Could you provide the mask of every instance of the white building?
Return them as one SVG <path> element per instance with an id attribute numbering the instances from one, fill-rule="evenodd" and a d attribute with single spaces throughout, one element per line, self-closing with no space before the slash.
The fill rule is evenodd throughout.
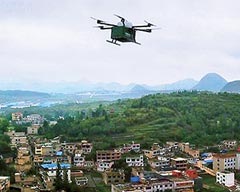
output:
<path id="1" fill-rule="evenodd" d="M 114 163 L 113 161 L 99 161 L 101 162 L 97 162 L 97 171 L 102 172 L 103 172 L 111 168 Z"/>
<path id="2" fill-rule="evenodd" d="M 137 167 L 144 166 L 144 162 L 143 155 L 139 155 L 141 156 L 136 157 L 138 156 L 131 157 L 127 157 L 126 159 L 126 163 L 127 163 L 129 167 Z"/>
<path id="3" fill-rule="evenodd" d="M 86 177 L 76 177 L 75 179 L 76 185 L 80 186 L 84 186 L 88 184 L 88 178 Z"/>
<path id="4" fill-rule="evenodd" d="M 41 165 L 42 171 L 40 172 L 45 172 L 49 179 L 53 181 L 54 180 L 55 180 L 57 173 L 58 165 L 56 163 L 52 163 L 50 164 L 43 164 Z M 64 173 L 65 170 L 66 172 L 68 177 L 68 181 L 69 183 L 73 182 L 71 180 L 71 166 L 70 164 L 62 163 L 60 165 L 60 173 L 63 179 Z"/>
<path id="5" fill-rule="evenodd" d="M 151 167 L 154 168 L 160 168 L 169 167 L 170 163 L 170 159 L 169 158 L 158 156 L 160 157 L 158 157 L 154 159 L 149 159 L 149 161 L 148 161 Z"/>
<path id="6" fill-rule="evenodd" d="M 217 172 L 216 177 L 216 182 L 227 187 L 231 187 L 235 185 L 234 182 L 234 173 L 230 172 Z"/>
<path id="7" fill-rule="evenodd" d="M 74 159 L 73 157 L 73 162 L 75 166 L 78 166 L 83 167 L 85 163 L 85 157 L 83 156 L 80 155 L 82 154 L 75 154 Z"/>

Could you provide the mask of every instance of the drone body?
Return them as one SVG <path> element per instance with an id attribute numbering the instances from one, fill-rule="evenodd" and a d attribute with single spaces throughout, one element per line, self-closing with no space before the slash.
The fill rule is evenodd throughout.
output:
<path id="1" fill-rule="evenodd" d="M 107 42 L 112 43 L 116 45 L 121 45 L 117 42 L 130 42 L 138 44 L 141 44 L 136 41 L 136 32 L 139 31 L 151 33 L 153 29 L 149 28 L 156 25 L 146 22 L 146 24 L 142 25 L 137 25 L 135 26 L 122 17 L 117 15 L 114 15 L 120 18 L 122 20 L 117 25 L 108 23 L 104 21 L 97 19 L 95 19 L 99 25 L 98 28 L 102 30 L 111 30 L 111 40 L 107 40 Z"/>

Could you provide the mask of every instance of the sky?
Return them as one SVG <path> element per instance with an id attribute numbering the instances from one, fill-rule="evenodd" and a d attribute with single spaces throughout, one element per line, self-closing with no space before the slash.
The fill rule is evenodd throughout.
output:
<path id="1" fill-rule="evenodd" d="M 229 81 L 240 79 L 240 0 L 234 0 L 131 0 L 112 1 L 106 0 L 4 0 L 0 0 L 0 78 L 1 82 L 16 81 L 72 82 L 80 81 L 101 82 L 116 82 L 124 84 L 135 83 L 154 85 L 169 83 L 188 78 L 199 80 L 206 74 L 210 72 L 216 72 Z M 113 45 L 106 42 L 110 37 L 110 31 L 102 31 L 92 26 L 96 26 L 96 22 L 89 17 L 95 17 L 114 24 L 120 21 L 114 14 L 121 15 L 134 24 L 143 24 L 145 20 L 155 24 L 162 29 L 154 30 L 152 34 L 137 32 L 136 40 L 142 44 L 125 43 L 120 46 Z"/>

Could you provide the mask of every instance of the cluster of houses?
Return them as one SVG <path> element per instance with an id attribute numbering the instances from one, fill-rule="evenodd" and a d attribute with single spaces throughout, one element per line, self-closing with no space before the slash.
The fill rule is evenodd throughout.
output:
<path id="1" fill-rule="evenodd" d="M 102 174 L 102 180 L 106 185 L 111 186 L 111 192 L 138 192 L 142 191 L 151 192 L 164 191 L 187 192 L 193 192 L 195 188 L 201 190 L 203 186 L 203 182 L 201 177 L 199 177 L 199 173 L 204 171 L 216 177 L 216 182 L 226 187 L 233 187 L 235 184 L 234 173 L 228 170 L 240 170 L 240 153 L 236 152 L 227 153 L 227 150 L 237 149 L 237 141 L 223 141 L 220 147 L 225 150 L 220 153 L 204 153 L 200 155 L 200 151 L 188 143 L 168 142 L 162 147 L 157 143 L 153 143 L 149 149 L 142 149 L 139 143 L 132 142 L 115 149 L 93 151 L 93 143 L 84 140 L 72 143 L 66 142 L 62 142 L 60 137 L 49 139 L 38 136 L 38 131 L 42 122 L 42 118 L 36 118 L 39 116 L 35 115 L 27 118 L 33 124 L 27 128 L 27 133 L 10 130 L 4 134 L 10 136 L 12 147 L 17 148 L 17 157 L 13 159 L 5 159 L 6 164 L 14 161 L 16 170 L 15 177 L 16 184 L 23 186 L 31 186 L 34 192 L 39 188 L 51 191 L 54 187 L 58 170 L 62 178 L 66 175 L 69 183 L 73 182 L 80 187 L 89 187 L 89 176 L 85 176 L 85 172 L 93 170 Z M 0 192 L 10 187 L 10 177 L 0 176 Z M 127 180 L 126 170 L 122 167 L 117 167 L 118 161 L 123 161 L 125 166 L 130 168 L 131 172 L 131 176 Z M 23 117 L 21 113 L 15 113 L 11 116 L 13 121 L 22 121 Z M 40 176 L 27 176 L 27 172 L 36 169 Z M 96 153 L 94 158 L 89 154 Z"/>
<path id="2" fill-rule="evenodd" d="M 12 121 L 16 122 L 17 124 L 21 124 L 30 123 L 36 125 L 41 125 L 44 121 L 45 120 L 41 115 L 37 114 L 33 114 L 27 115 L 25 118 L 23 114 L 24 113 L 18 112 L 14 112 L 16 113 L 12 113 Z"/>

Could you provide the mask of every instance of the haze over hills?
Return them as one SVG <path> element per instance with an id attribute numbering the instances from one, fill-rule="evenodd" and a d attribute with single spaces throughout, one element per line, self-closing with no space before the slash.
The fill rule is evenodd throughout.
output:
<path id="1" fill-rule="evenodd" d="M 240 93 L 240 80 L 236 80 L 238 81 L 233 81 L 226 84 L 221 90 L 221 92 L 227 92 L 236 93 Z"/>
<path id="2" fill-rule="evenodd" d="M 209 73 L 203 77 L 198 83 L 197 85 L 192 88 L 193 90 L 204 91 L 208 91 L 217 92 L 221 90 L 227 83 L 227 81 L 222 77 L 216 73 Z"/>
<path id="3" fill-rule="evenodd" d="M 113 82 L 109 83 L 92 83 L 87 81 L 79 82 L 63 82 L 53 83 L 35 82 L 25 81 L 23 84 L 19 82 L 17 83 L 5 83 L 0 85 L 0 89 L 7 89 L 9 86 L 10 91 L 0 91 L 0 105 L 7 106 L 13 102 L 19 102 L 21 106 L 23 104 L 20 102 L 27 102 L 31 105 L 36 105 L 45 106 L 50 104 L 61 103 L 69 103 L 73 102 L 79 103 L 95 101 L 113 101 L 118 99 L 133 98 L 137 98 L 141 97 L 145 95 L 159 93 L 168 93 L 181 90 L 189 90 L 208 91 L 215 92 L 224 91 L 229 92 L 240 93 L 240 81 L 236 81 L 228 83 L 225 79 L 218 74 L 214 73 L 207 73 L 199 82 L 193 79 L 187 79 L 178 81 L 170 84 L 165 84 L 156 86 L 144 85 L 132 83 L 128 85 L 122 85 L 122 84 Z M 32 90 L 30 91 L 17 91 L 21 89 L 22 90 Z"/>
<path id="4" fill-rule="evenodd" d="M 112 91 L 121 92 L 131 92 L 134 87 L 139 86 L 140 86 L 145 89 L 150 91 L 173 90 L 188 90 L 198 83 L 199 82 L 193 79 L 184 79 L 186 80 L 182 80 L 168 84 L 165 84 L 154 86 L 143 84 L 129 83 L 131 84 L 125 85 L 116 82 L 106 83 L 93 83 L 85 81 L 86 82 L 55 82 L 57 83 L 51 82 L 37 82 L 25 81 L 24 83 L 18 82 L 6 82 L 0 85 L 0 90 L 29 90 L 38 92 L 57 93 L 61 93 L 68 94 L 72 93 L 91 92 L 114 92 Z"/>

